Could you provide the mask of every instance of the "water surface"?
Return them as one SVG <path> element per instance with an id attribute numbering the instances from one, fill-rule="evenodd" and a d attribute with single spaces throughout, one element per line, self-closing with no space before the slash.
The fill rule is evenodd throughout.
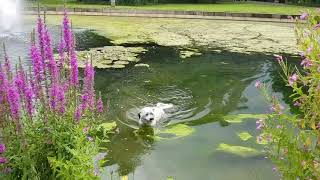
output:
<path id="1" fill-rule="evenodd" d="M 108 114 L 106 119 L 118 121 L 119 130 L 112 136 L 109 147 L 104 177 L 106 179 L 111 176 L 115 179 L 119 176 L 128 175 L 131 179 L 145 180 L 156 179 L 163 180 L 170 176 L 178 180 L 210 179 L 217 180 L 226 180 L 235 179 L 239 180 L 260 179 L 268 180 L 279 179 L 278 175 L 271 171 L 272 165 L 269 160 L 264 158 L 264 154 L 248 157 L 243 157 L 215 150 L 222 143 L 233 145 L 249 147 L 262 150 L 262 146 L 255 144 L 255 137 L 245 141 L 241 140 L 236 133 L 247 132 L 256 137 L 258 133 L 255 129 L 255 119 L 247 119 L 240 123 L 229 123 L 224 120 L 224 116 L 232 114 L 265 114 L 269 109 L 263 98 L 254 86 L 255 81 L 259 79 L 270 85 L 269 91 L 281 97 L 286 90 L 275 88 L 279 79 L 278 72 L 273 57 L 262 54 L 253 54 L 230 53 L 226 51 L 219 52 L 203 52 L 203 55 L 185 59 L 181 59 L 178 52 L 175 48 L 155 47 L 150 46 L 148 54 L 142 55 L 142 63 L 147 63 L 149 67 L 136 67 L 132 65 L 122 70 L 96 70 L 96 90 L 102 92 L 103 100 L 108 103 Z M 162 140 L 155 140 L 146 135 L 137 135 L 136 131 L 137 125 L 137 112 L 141 107 L 154 105 L 158 102 L 171 103 L 175 105 L 169 114 L 168 122 L 162 124 L 155 129 L 164 130 L 170 126 L 177 124 L 183 124 L 191 127 L 194 131 L 191 135 L 177 139 L 169 138 Z M 31 63 L 28 55 L 29 41 L 29 33 L 32 29 L 33 25 L 25 25 L 24 30 L 0 35 L 0 41 L 7 44 L 8 53 L 15 62 L 18 56 L 23 57 L 23 63 L 27 66 Z M 108 40 L 89 31 L 77 29 L 79 50 L 107 45 L 111 45 Z M 60 35 L 58 27 L 50 27 L 54 34 L 54 39 L 58 40 Z"/>

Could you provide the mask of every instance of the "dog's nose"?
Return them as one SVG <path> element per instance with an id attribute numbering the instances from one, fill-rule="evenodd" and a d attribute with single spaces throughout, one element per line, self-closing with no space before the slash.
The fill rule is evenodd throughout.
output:
<path id="1" fill-rule="evenodd" d="M 153 121 L 154 119 L 155 118 L 150 118 L 150 121 Z"/>

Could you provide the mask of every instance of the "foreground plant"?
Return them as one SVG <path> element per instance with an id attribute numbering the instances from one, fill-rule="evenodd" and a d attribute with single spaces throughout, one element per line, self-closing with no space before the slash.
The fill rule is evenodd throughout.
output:
<path id="1" fill-rule="evenodd" d="M 37 23 L 37 31 L 32 36 L 32 41 L 30 52 L 32 63 L 30 70 L 26 71 L 21 64 L 14 69 L 5 50 L 4 63 L 0 65 L 0 130 L 2 137 L 0 147 L 0 169 L 4 178 L 19 179 L 93 179 L 98 178 L 100 171 L 98 160 L 103 159 L 104 154 L 99 154 L 99 146 L 100 140 L 91 133 L 96 127 L 103 112 L 103 104 L 100 96 L 96 98 L 94 87 L 94 70 L 90 62 L 86 64 L 83 83 L 79 83 L 77 59 L 74 44 L 74 36 L 70 27 L 70 20 L 65 12 L 62 28 L 63 35 L 59 44 L 59 59 L 54 59 L 52 40 L 44 20 L 39 16 Z"/>
<path id="2" fill-rule="evenodd" d="M 296 115 L 292 115 L 285 111 L 283 107 L 275 96 L 269 96 L 263 83 L 257 82 L 255 87 L 261 88 L 271 105 L 270 108 L 271 114 L 265 119 L 261 119 L 257 121 L 257 129 L 262 130 L 261 134 L 258 138 L 258 142 L 263 143 L 268 143 L 266 149 L 273 162 L 277 165 L 273 170 L 278 170 L 284 179 L 306 179 L 315 180 L 320 179 L 320 88 L 320 44 L 319 40 L 320 36 L 320 18 L 319 12 L 315 14 L 305 13 L 299 18 L 307 23 L 302 23 L 297 20 L 296 33 L 297 34 L 299 47 L 301 51 L 301 62 L 302 70 L 289 66 L 282 56 L 275 55 L 284 73 L 284 78 L 288 86 L 292 88 L 293 92 L 291 96 L 292 100 L 292 106 L 295 106 L 299 111 Z"/>

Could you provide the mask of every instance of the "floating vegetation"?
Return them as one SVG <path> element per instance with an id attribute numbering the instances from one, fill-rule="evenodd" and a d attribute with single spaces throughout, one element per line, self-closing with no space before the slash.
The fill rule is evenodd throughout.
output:
<path id="1" fill-rule="evenodd" d="M 191 135 L 193 132 L 194 134 L 195 129 L 187 125 L 182 124 L 179 124 L 172 126 L 167 129 L 163 130 L 161 130 L 158 132 L 156 132 L 156 139 L 162 140 L 163 139 L 175 139 L 185 137 Z"/>
<path id="2" fill-rule="evenodd" d="M 135 64 L 135 67 L 145 67 L 149 68 L 150 66 L 147 64 L 141 63 L 137 63 L 139 64 Z"/>
<path id="3" fill-rule="evenodd" d="M 251 157 L 256 156 L 260 154 L 261 154 L 261 152 L 255 149 L 248 147 L 240 146 L 236 146 L 230 145 L 223 143 L 221 143 L 216 150 L 236 155 L 242 157 Z"/>
<path id="4" fill-rule="evenodd" d="M 252 135 L 245 131 L 246 132 L 237 133 L 237 134 L 241 140 L 246 141 L 252 138 Z"/>
<path id="5" fill-rule="evenodd" d="M 112 132 L 115 128 L 116 130 L 117 125 L 116 122 L 109 122 L 107 123 L 103 123 L 98 126 L 97 130 L 102 132 L 103 134 L 104 135 L 105 135 Z"/>
<path id="6" fill-rule="evenodd" d="M 189 49 L 187 50 L 181 50 L 179 55 L 180 57 L 180 58 L 184 59 L 194 56 L 199 56 L 203 54 L 201 53 L 196 49 Z"/>
<path id="7" fill-rule="evenodd" d="M 241 123 L 244 121 L 242 120 L 249 119 L 257 119 L 266 118 L 267 115 L 265 114 L 237 114 L 235 115 L 230 115 L 224 116 L 224 120 L 230 123 Z"/>
<path id="8" fill-rule="evenodd" d="M 84 67 L 87 60 L 91 58 L 92 60 L 93 65 L 95 68 L 106 69 L 112 68 L 115 69 L 121 69 L 127 67 L 125 66 L 131 63 L 135 63 L 140 61 L 139 55 L 144 53 L 148 50 L 142 47 L 135 47 L 113 46 L 104 46 L 106 47 L 97 48 L 93 48 L 88 51 L 79 51 L 78 54 L 79 63 L 79 67 Z"/>

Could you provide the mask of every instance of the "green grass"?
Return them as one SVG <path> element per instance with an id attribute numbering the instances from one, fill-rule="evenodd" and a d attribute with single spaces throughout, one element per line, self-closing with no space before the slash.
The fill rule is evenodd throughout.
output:
<path id="1" fill-rule="evenodd" d="M 260 3 L 244 2 L 239 3 L 229 3 L 207 4 L 163 4 L 155 5 L 133 6 L 117 6 L 116 8 L 131 9 L 135 9 L 158 10 L 173 10 L 194 11 L 198 11 L 221 12 L 231 12 L 252 13 L 258 13 L 281 14 L 285 14 L 290 15 L 297 14 L 301 14 L 302 11 L 306 11 L 307 9 L 314 10 L 316 7 L 311 7 L 292 5 L 276 4 Z M 66 7 L 75 8 L 110 8 L 109 4 L 90 4 L 75 2 L 74 0 L 70 0 L 66 2 Z M 63 0 L 40 0 L 41 6 L 63 6 Z"/>

